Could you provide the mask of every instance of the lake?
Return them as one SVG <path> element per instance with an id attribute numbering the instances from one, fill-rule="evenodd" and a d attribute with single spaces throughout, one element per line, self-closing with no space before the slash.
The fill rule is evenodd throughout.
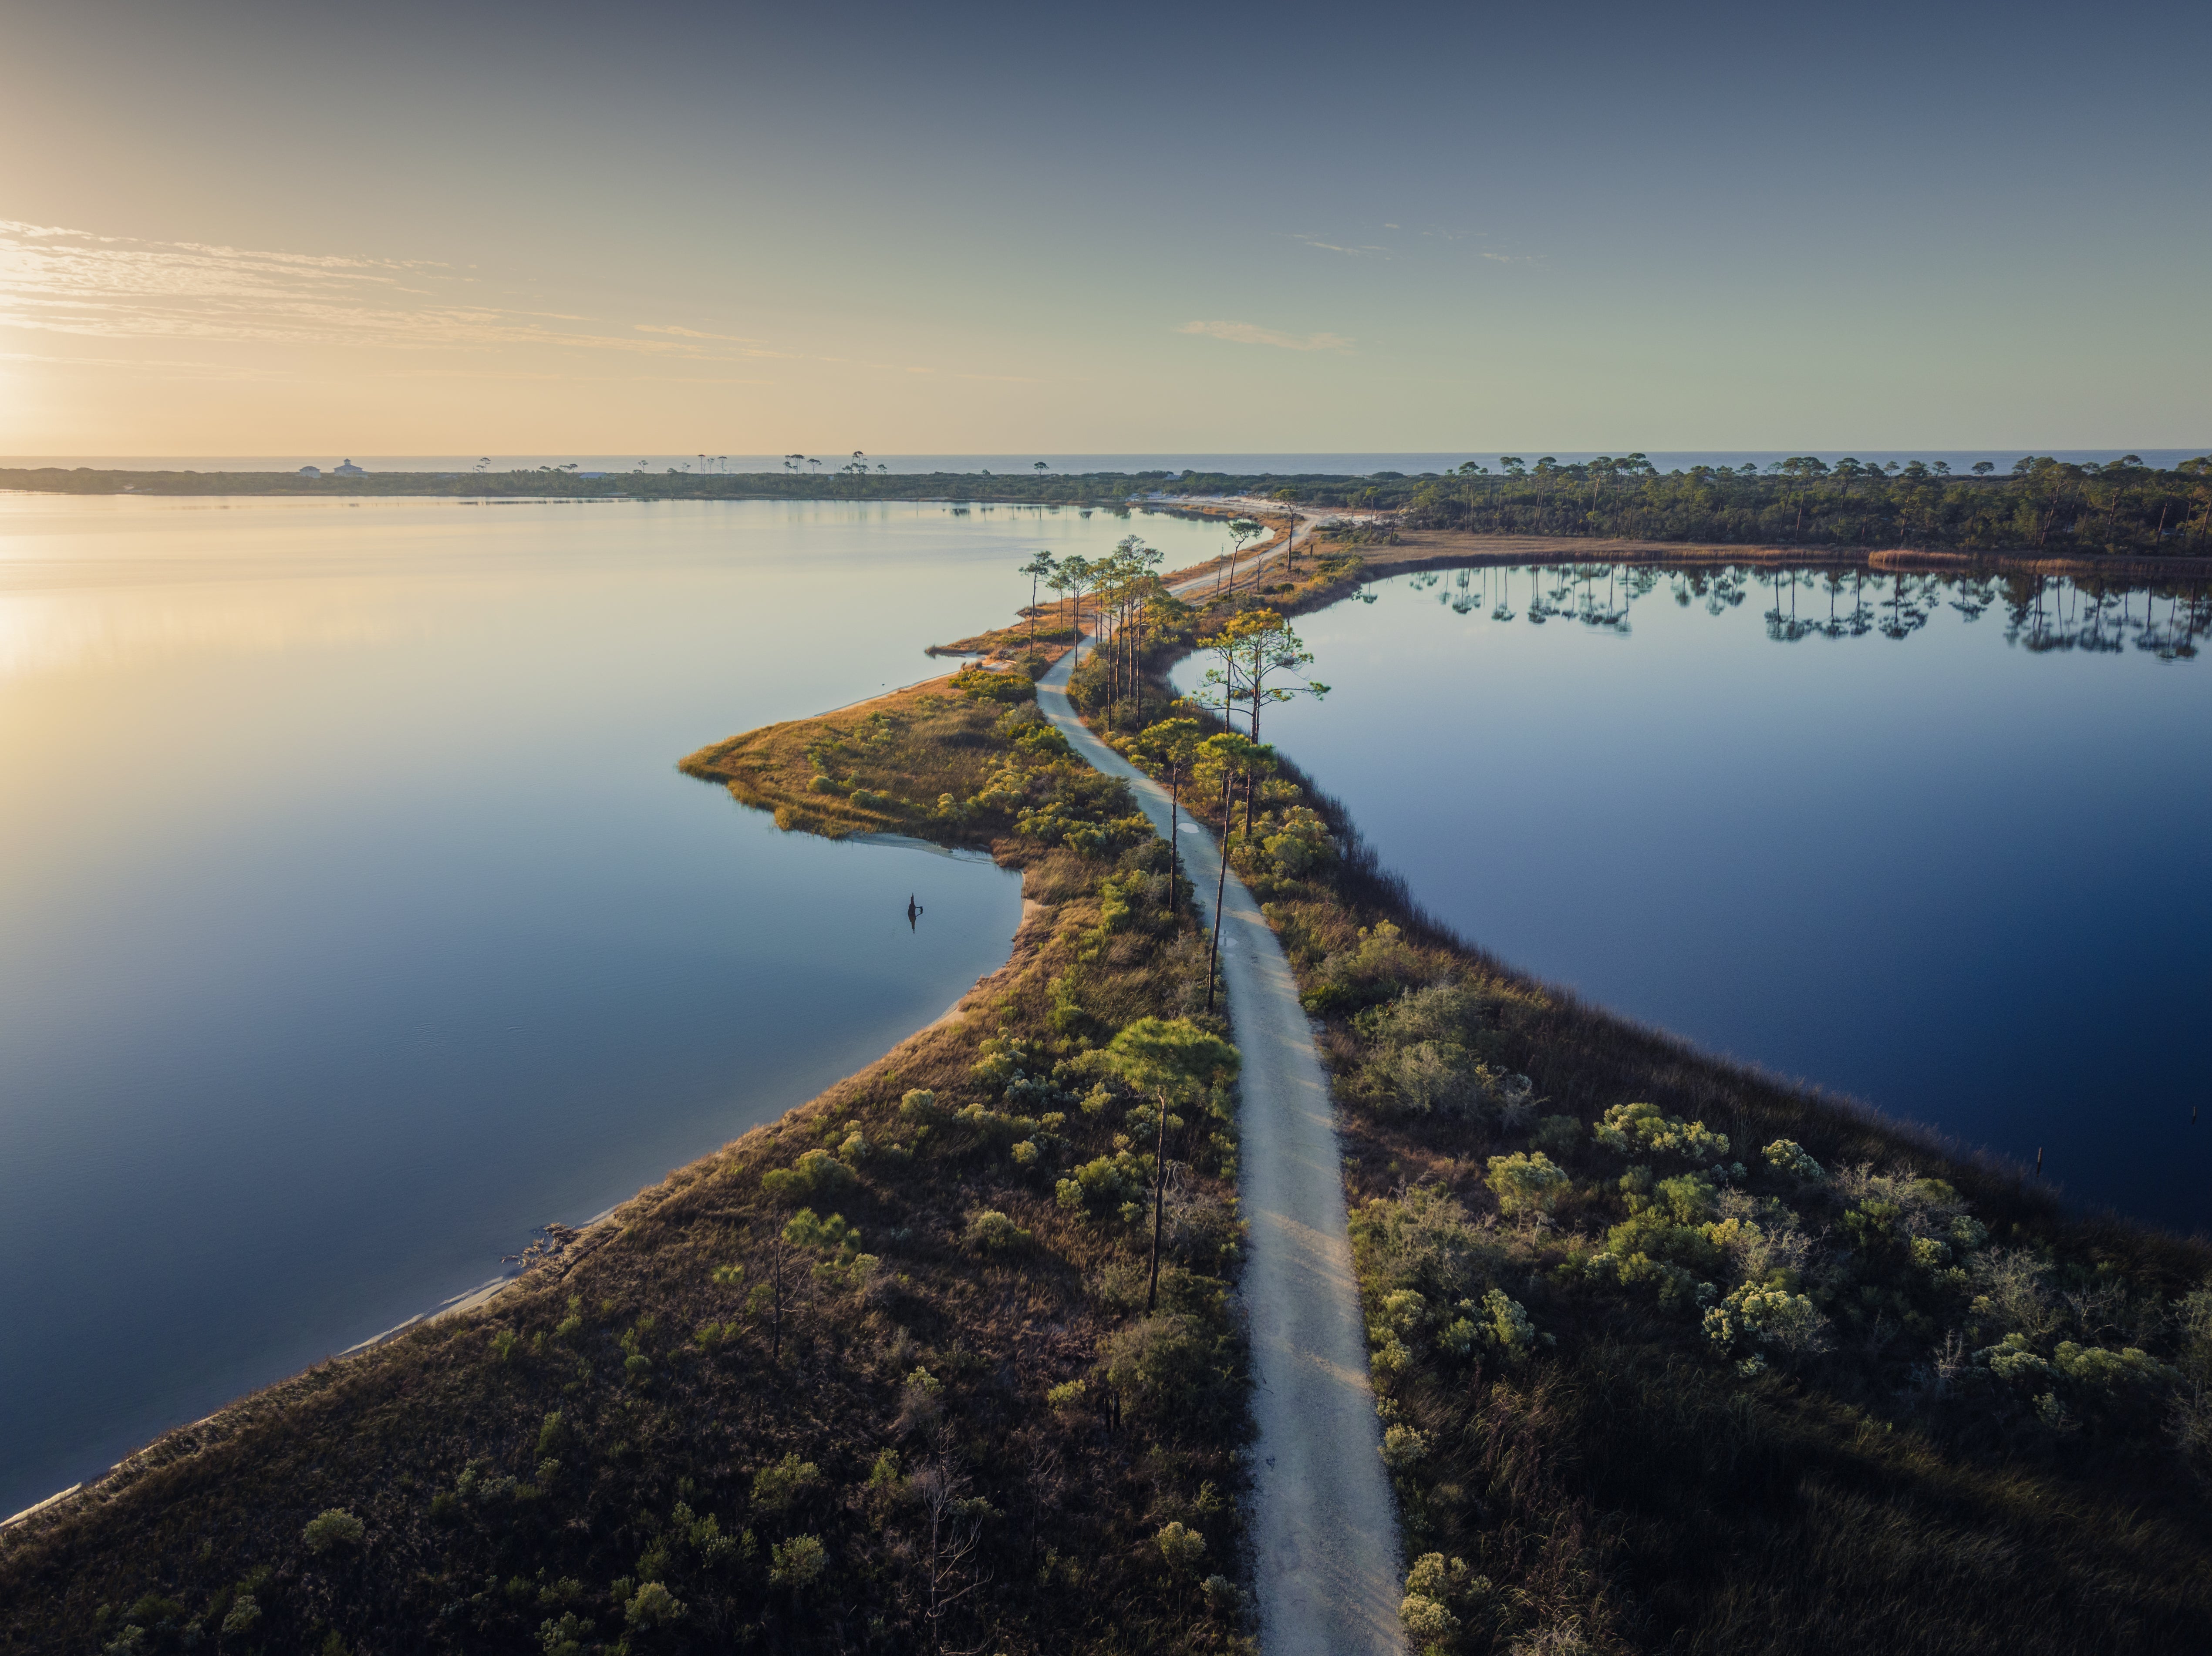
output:
<path id="1" fill-rule="evenodd" d="M 1030 591 L 1013 570 L 1036 548 L 1097 555 L 1134 527 L 1182 563 L 1219 549 L 1221 531 L 1168 519 L 896 505 L 176 501 L 0 495 L 0 1254 L 9 1265 L 0 1338 L 0 1515 L 95 1472 L 155 1435 L 483 1283 L 547 1221 L 578 1223 L 877 1057 L 1004 962 L 1019 912 L 1018 881 L 983 860 L 790 836 L 674 767 L 683 754 L 738 729 L 834 707 L 941 670 L 921 650 L 1008 617 Z"/>
<path id="2" fill-rule="evenodd" d="M 1498 957 L 1623 1014 L 2031 1164 L 2038 1155 L 2068 1197 L 2189 1231 L 2207 1228 L 2212 1113 L 2203 1042 L 2212 1004 L 2212 599 L 2114 591 L 2100 597 L 2064 580 L 1984 582 L 1742 570 L 1701 575 L 1601 568 L 1436 571 L 1395 578 L 1298 624 L 1333 694 L 1266 713 L 1261 732 L 1344 802 L 1382 859 L 1433 913 Z"/>

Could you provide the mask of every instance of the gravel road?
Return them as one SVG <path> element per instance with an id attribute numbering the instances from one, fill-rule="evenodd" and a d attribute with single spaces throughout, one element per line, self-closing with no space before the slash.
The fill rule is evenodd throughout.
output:
<path id="1" fill-rule="evenodd" d="M 1241 1054 L 1240 1208 L 1250 1231 L 1241 1292 L 1250 1329 L 1255 1373 L 1253 1535 L 1261 1649 L 1268 1656 L 1402 1656 L 1405 1647 L 1395 1613 L 1401 1577 L 1394 1500 L 1380 1457 L 1380 1429 L 1368 1378 L 1366 1346 L 1347 1238 L 1340 1156 L 1327 1083 L 1285 956 L 1251 895 L 1231 872 L 1222 903 L 1221 945 L 1228 1009 Z M 1169 796 L 1083 726 L 1065 695 L 1073 656 L 1063 656 L 1039 687 L 1040 708 L 1090 764 L 1126 781 L 1163 835 L 1169 831 Z M 1204 908 L 1209 907 L 1220 861 L 1212 837 L 1184 816 L 1180 851 Z"/>

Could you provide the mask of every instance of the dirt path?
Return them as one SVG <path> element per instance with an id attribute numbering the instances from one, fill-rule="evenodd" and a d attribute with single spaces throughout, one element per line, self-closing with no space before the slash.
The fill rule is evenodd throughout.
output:
<path id="1" fill-rule="evenodd" d="M 1268 1656 L 1363 1656 L 1405 1650 L 1395 1613 L 1401 1576 L 1394 1500 L 1380 1457 L 1380 1429 L 1369 1384 L 1366 1344 L 1346 1234 L 1341 1165 L 1328 1089 L 1285 956 L 1249 892 L 1231 874 L 1219 919 L 1224 974 L 1235 1038 L 1243 1055 L 1239 1153 L 1241 1212 L 1250 1230 L 1241 1295 L 1249 1319 L 1255 1372 L 1253 1535 L 1261 1649 Z M 1065 692 L 1073 658 L 1064 656 L 1039 685 L 1040 708 L 1091 765 L 1126 781 L 1164 835 L 1170 827 L 1167 793 L 1097 738 L 1077 718 Z M 1209 905 L 1220 862 L 1212 836 L 1184 817 L 1180 840 L 1186 870 Z"/>

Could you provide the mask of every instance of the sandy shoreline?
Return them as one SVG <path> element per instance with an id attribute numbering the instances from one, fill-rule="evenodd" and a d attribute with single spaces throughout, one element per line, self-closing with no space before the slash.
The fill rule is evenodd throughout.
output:
<path id="1" fill-rule="evenodd" d="M 35 1520 L 56 1518 L 76 1501 L 113 1495 L 137 1477 L 179 1462 L 224 1440 L 269 1407 L 281 1407 L 287 1397 L 333 1365 L 361 1359 L 415 1329 L 481 1312 L 513 1289 L 548 1286 L 623 1233 L 627 1209 L 665 1189 L 665 1180 L 647 1186 L 574 1228 L 555 1222 L 545 1227 L 550 1249 L 533 1243 L 520 1265 L 282 1379 L 234 1399 L 199 1419 L 170 1429 L 105 1470 L 0 1520 L 0 1533 Z M 1005 964 L 981 977 L 941 1015 L 914 1030 L 860 1071 L 791 1107 L 793 1112 L 895 1059 L 916 1040 L 959 1018 L 1036 949 L 1044 907 L 1025 896 Z M 949 856 L 975 855 L 900 835 L 852 835 L 858 841 L 924 848 Z M 704 1150 L 688 1168 L 722 1156 L 738 1139 Z"/>

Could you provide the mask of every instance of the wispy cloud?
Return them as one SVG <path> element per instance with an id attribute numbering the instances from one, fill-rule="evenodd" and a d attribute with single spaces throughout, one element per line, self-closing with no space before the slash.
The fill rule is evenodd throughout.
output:
<path id="1" fill-rule="evenodd" d="M 1348 337 L 1325 331 L 1297 336 L 1242 322 L 1220 320 L 1194 320 L 1176 330 L 1182 334 L 1209 337 L 1237 343 L 1264 345 L 1299 351 L 1350 351 L 1354 341 Z"/>
<path id="2" fill-rule="evenodd" d="M 721 360 L 751 354 L 750 342 L 671 326 L 611 332 L 574 313 L 499 306 L 459 292 L 476 280 L 435 263 L 242 249 L 218 244 L 151 241 L 0 220 L 0 325 L 44 334 L 115 339 L 161 339 L 289 345 L 350 345 L 404 349 L 470 349 L 529 345 Z"/>
<path id="3" fill-rule="evenodd" d="M 1315 250 L 1328 252 L 1355 258 L 1380 257 L 1387 258 L 1390 256 L 1390 249 L 1382 246 L 1340 244 L 1310 234 L 1292 234 L 1289 238 Z"/>
<path id="4" fill-rule="evenodd" d="M 410 353 L 417 367 L 386 371 L 488 378 L 487 355 L 518 347 L 538 356 L 504 363 L 520 378 L 591 378 L 556 363 L 643 358 L 690 380 L 705 366 L 739 373 L 779 362 L 819 364 L 879 374 L 925 377 L 946 371 L 932 365 L 772 347 L 760 339 L 665 321 L 623 322 L 542 307 L 544 295 L 529 291 L 530 307 L 496 303 L 496 285 L 471 267 L 356 256 L 258 251 L 209 243 L 156 241 L 0 219 L 0 327 L 46 337 L 41 343 L 62 350 L 61 340 L 161 342 L 154 349 L 228 355 L 220 346 L 349 347 Z M 238 364 L 149 360 L 123 346 L 113 357 L 47 357 L 0 352 L 0 361 L 50 361 L 227 377 L 287 373 L 281 359 L 241 350 Z M 1030 384 L 1027 377 L 976 372 L 959 377 Z M 772 383 L 739 377 L 698 383 Z"/>
<path id="5" fill-rule="evenodd" d="M 108 368 L 143 375 L 152 370 L 161 376 L 174 379 L 275 381 L 292 377 L 289 370 L 260 366 L 202 360 L 161 357 L 122 357 L 13 351 L 0 351 L 0 363 L 29 363 L 80 370 Z"/>
<path id="6" fill-rule="evenodd" d="M 703 331 L 676 325 L 640 324 L 632 325 L 635 331 L 693 340 L 752 344 L 759 343 L 750 337 Z"/>

